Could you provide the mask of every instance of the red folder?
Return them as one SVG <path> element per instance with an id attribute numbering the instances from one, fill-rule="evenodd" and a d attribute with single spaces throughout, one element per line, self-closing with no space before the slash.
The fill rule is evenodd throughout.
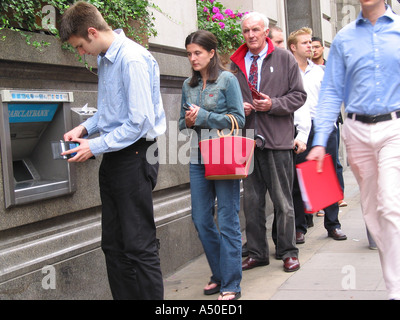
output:
<path id="1" fill-rule="evenodd" d="M 297 176 L 303 202 L 306 213 L 313 213 L 325 208 L 343 199 L 343 192 L 338 180 L 335 167 L 333 164 L 332 157 L 328 154 L 326 154 L 323 164 L 322 172 L 317 172 L 317 162 L 314 160 L 304 162 L 296 165 Z"/>

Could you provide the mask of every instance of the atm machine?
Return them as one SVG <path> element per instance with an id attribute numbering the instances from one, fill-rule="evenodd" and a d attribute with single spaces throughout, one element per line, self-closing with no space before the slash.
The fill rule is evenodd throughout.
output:
<path id="1" fill-rule="evenodd" d="M 72 128 L 71 119 L 71 104 L 74 100 L 72 92 L 20 90 L 0 90 L 0 113 L 0 131 L 1 154 L 4 185 L 5 207 L 9 207 L 69 194 L 73 193 L 76 189 L 73 167 L 66 160 L 54 160 L 50 142 L 62 140 L 64 133 Z"/>

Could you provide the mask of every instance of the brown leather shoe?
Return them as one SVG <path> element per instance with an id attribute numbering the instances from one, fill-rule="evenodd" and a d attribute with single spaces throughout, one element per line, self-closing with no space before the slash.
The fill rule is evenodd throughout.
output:
<path id="1" fill-rule="evenodd" d="M 338 228 L 328 231 L 328 237 L 332 237 L 335 240 L 346 240 L 347 238 L 347 237 L 340 228 Z"/>
<path id="2" fill-rule="evenodd" d="M 300 232 L 296 232 L 296 244 L 301 244 L 305 243 L 305 237 L 304 233 Z"/>
<path id="3" fill-rule="evenodd" d="M 247 257 L 242 263 L 242 270 L 248 270 L 256 267 L 268 265 L 269 264 L 269 260 L 262 261 L 254 259 L 250 257 Z"/>
<path id="4" fill-rule="evenodd" d="M 300 264 L 297 257 L 289 257 L 284 260 L 284 271 L 287 272 L 292 272 L 296 271 L 300 268 Z"/>

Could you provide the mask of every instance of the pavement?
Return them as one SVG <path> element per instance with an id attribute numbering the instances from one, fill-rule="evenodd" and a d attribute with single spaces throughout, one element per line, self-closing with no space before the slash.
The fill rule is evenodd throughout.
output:
<path id="1" fill-rule="evenodd" d="M 241 300 L 388 300 L 381 269 L 378 251 L 369 248 L 365 226 L 361 211 L 358 185 L 349 167 L 344 171 L 345 189 L 345 200 L 348 205 L 340 208 L 339 217 L 342 229 L 347 236 L 347 240 L 339 241 L 329 238 L 323 224 L 323 218 L 314 216 L 314 226 L 308 229 L 305 243 L 298 245 L 301 268 L 295 272 L 288 273 L 283 271 L 283 262 L 274 258 L 274 246 L 269 233 L 268 236 L 271 256 L 269 265 L 255 268 L 243 272 L 241 285 L 242 291 Z M 216 300 L 219 295 L 204 296 L 203 289 L 211 275 L 207 260 L 203 254 L 173 274 L 166 278 L 164 282 L 165 300 Z M 267 227 L 270 233 L 272 219 L 268 218 Z"/>

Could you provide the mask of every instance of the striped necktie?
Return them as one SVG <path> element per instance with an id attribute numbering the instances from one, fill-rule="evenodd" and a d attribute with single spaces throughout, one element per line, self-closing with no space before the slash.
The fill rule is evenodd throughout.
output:
<path id="1" fill-rule="evenodd" d="M 258 66 L 257 61 L 259 57 L 258 55 L 253 55 L 252 58 L 253 59 L 252 63 L 250 67 L 249 78 L 249 83 L 256 89 L 257 89 L 258 77 Z"/>

